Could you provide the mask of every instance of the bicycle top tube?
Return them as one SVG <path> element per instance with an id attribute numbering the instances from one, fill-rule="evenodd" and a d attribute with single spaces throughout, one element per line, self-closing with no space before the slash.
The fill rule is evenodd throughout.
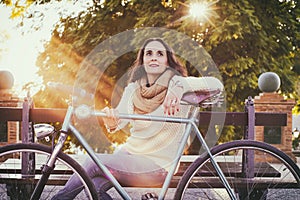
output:
<path id="1" fill-rule="evenodd" d="M 121 113 L 117 116 L 121 119 L 141 120 L 146 121 L 160 121 L 178 123 L 190 123 L 194 121 L 194 119 L 186 118 L 182 117 L 160 116 L 149 115 L 137 114 L 125 114 Z M 95 111 L 93 114 L 93 115 L 101 117 L 105 117 L 107 115 L 103 112 Z"/>
<path id="2" fill-rule="evenodd" d="M 191 105 L 197 107 L 201 107 L 202 104 L 205 108 L 208 105 L 216 104 L 220 101 L 220 97 L 221 91 L 219 90 L 202 90 L 204 91 L 199 91 L 189 92 L 185 93 L 182 98 L 183 105 Z M 121 113 L 117 116 L 121 119 L 141 120 L 150 121 L 160 121 L 178 123 L 185 123 L 185 124 L 198 121 L 194 118 L 175 117 L 169 116 L 156 116 L 152 115 L 134 114 L 129 114 Z M 78 118 L 83 119 L 88 117 L 92 115 L 95 116 L 102 117 L 106 117 L 105 113 L 101 111 L 92 111 L 90 107 L 86 105 L 80 105 L 75 109 L 75 113 Z M 211 101 L 207 100 L 211 99 Z"/>

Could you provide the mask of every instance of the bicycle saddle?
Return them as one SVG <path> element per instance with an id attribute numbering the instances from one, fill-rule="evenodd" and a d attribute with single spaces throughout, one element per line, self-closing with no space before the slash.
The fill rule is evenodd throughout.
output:
<path id="1" fill-rule="evenodd" d="M 181 100 L 189 104 L 198 105 L 204 102 L 204 101 L 208 100 L 216 95 L 220 94 L 222 92 L 218 89 L 216 90 L 205 90 L 189 92 L 184 93 L 184 94 Z"/>

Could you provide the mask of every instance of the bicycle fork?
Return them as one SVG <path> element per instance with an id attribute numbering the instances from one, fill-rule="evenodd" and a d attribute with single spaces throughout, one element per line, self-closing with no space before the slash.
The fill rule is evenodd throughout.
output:
<path id="1" fill-rule="evenodd" d="M 60 134 L 58 141 L 53 150 L 53 151 L 46 164 L 42 166 L 42 170 L 41 171 L 42 175 L 35 188 L 32 195 L 31 196 L 30 200 L 39 200 L 42 193 L 51 173 L 54 170 L 55 166 L 56 159 L 64 144 L 67 138 L 67 131 L 68 131 L 73 109 L 72 107 L 69 107 L 61 129 Z"/>

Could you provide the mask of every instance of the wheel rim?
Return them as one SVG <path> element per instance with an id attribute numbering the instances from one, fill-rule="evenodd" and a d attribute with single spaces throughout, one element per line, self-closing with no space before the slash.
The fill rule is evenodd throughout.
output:
<path id="1" fill-rule="evenodd" d="M 252 147 L 248 145 L 243 146 L 233 146 L 228 149 L 220 149 L 214 156 L 215 158 L 224 170 L 223 172 L 227 178 L 229 183 L 238 195 L 240 199 L 286 199 L 281 197 L 283 192 L 285 193 L 289 193 L 289 196 L 298 196 L 300 190 L 294 188 L 299 186 L 299 175 L 287 162 L 272 151 L 268 150 L 264 150 L 258 146 Z M 189 174 L 190 178 L 187 182 L 194 182 L 188 187 L 196 187 L 192 189 L 188 189 L 186 185 L 184 187 L 181 198 L 184 199 L 193 199 L 197 196 L 202 199 L 230 199 L 225 189 L 217 176 L 215 171 L 211 169 L 211 165 L 207 159 L 206 162 L 199 166 L 198 170 Z M 239 170 L 242 157 L 240 152 L 236 152 L 241 149 L 253 150 L 255 155 L 255 173 L 256 178 L 251 179 L 243 178 Z M 265 162 L 275 169 L 280 172 L 281 176 L 276 178 L 271 168 L 267 168 L 263 163 Z M 196 189 L 198 185 L 203 189 Z M 257 153 L 264 153 L 258 156 Z M 289 189 L 287 188 L 293 187 L 293 189 Z M 226 171 L 226 168 L 231 170 Z M 220 189 L 214 189 L 218 187 Z M 270 160 L 272 157 L 273 161 Z M 203 158 L 202 161 L 206 159 Z M 222 155 L 226 154 L 226 156 Z"/>
<path id="2" fill-rule="evenodd" d="M 11 199 L 20 199 L 20 197 L 26 200 L 33 190 L 35 185 L 40 177 L 41 171 L 39 167 L 46 163 L 49 153 L 42 150 L 36 149 L 19 148 L 17 149 L 13 149 L 0 153 L 0 158 L 2 159 L 0 167 L 2 171 L 1 175 L 0 192 L 1 198 L 8 199 L 9 194 Z M 47 184 L 42 194 L 41 199 L 49 199 L 61 189 L 64 186 L 62 185 L 57 186 L 58 182 L 54 180 L 63 180 L 67 181 L 68 179 L 75 170 L 74 167 L 60 158 L 58 158 L 56 162 L 55 173 L 50 175 L 50 180 Z M 21 177 L 21 162 L 22 157 L 25 157 L 24 152 L 28 152 L 28 154 L 35 155 L 36 164 L 36 176 L 34 177 L 31 175 Z M 85 190 L 76 197 L 76 199 L 92 199 L 92 195 L 89 190 Z M 80 179 L 85 186 L 83 187 L 87 188 L 86 183 Z M 8 184 L 7 180 L 11 180 Z M 6 157 L 4 160 L 1 158 Z"/>

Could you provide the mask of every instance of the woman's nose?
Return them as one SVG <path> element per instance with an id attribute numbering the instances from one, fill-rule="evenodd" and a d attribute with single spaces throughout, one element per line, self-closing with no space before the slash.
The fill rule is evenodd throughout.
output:
<path id="1" fill-rule="evenodd" d="M 157 60 L 156 56 L 152 56 L 151 60 L 154 61 L 152 60 Z"/>

